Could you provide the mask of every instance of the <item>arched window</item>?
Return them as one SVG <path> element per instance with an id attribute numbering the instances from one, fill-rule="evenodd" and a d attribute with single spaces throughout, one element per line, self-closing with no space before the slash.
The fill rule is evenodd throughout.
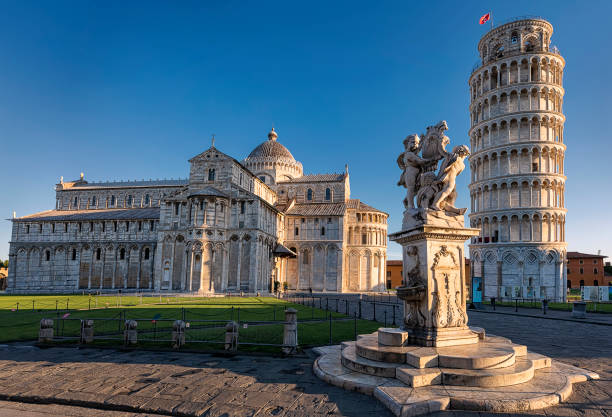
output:
<path id="1" fill-rule="evenodd" d="M 133 202 L 133 198 L 132 195 L 128 195 L 127 197 L 127 201 L 126 203 L 128 207 L 131 207 Z"/>
<path id="2" fill-rule="evenodd" d="M 330 188 L 326 188 L 325 195 L 325 200 L 329 201 L 330 199 L 331 201 L 331 192 Z"/>
<path id="3" fill-rule="evenodd" d="M 96 251 L 96 260 L 100 260 L 101 258 L 101 250 L 99 247 Z"/>
<path id="4" fill-rule="evenodd" d="M 123 247 L 120 251 L 120 260 L 124 260 L 125 258 L 125 250 Z"/>
<path id="5" fill-rule="evenodd" d="M 516 44 L 518 41 L 518 34 L 515 32 L 513 32 L 511 36 L 511 44 Z"/>
<path id="6" fill-rule="evenodd" d="M 573 288 L 571 286 L 571 280 L 567 280 L 567 288 L 569 289 Z"/>
<path id="7" fill-rule="evenodd" d="M 263 182 L 265 183 L 266 181 L 266 177 L 264 176 L 260 176 L 259 179 Z"/>
<path id="8" fill-rule="evenodd" d="M 116 202 L 116 197 L 113 195 L 112 194 L 110 201 L 110 206 L 113 207 L 115 206 Z"/>
<path id="9" fill-rule="evenodd" d="M 214 181 L 215 179 L 215 169 L 211 168 L 208 172 L 208 181 Z"/>
<path id="10" fill-rule="evenodd" d="M 585 280 L 580 280 L 580 287 L 583 287 L 585 282 L 583 281 Z"/>
<path id="11" fill-rule="evenodd" d="M 592 285 L 596 286 L 599 286 L 598 280 L 594 280 L 594 284 Z"/>
<path id="12" fill-rule="evenodd" d="M 150 253 L 150 252 L 149 248 L 145 248 L 144 255 L 144 259 L 147 260 L 149 259 Z"/>
<path id="13" fill-rule="evenodd" d="M 45 252 L 45 257 L 46 261 L 50 261 L 50 252 L 51 251 L 47 250 Z"/>
<path id="14" fill-rule="evenodd" d="M 151 199 L 149 194 L 146 194 L 145 197 L 144 202 L 145 206 L 149 206 L 150 204 Z"/>
<path id="15" fill-rule="evenodd" d="M 72 252 L 72 259 L 73 261 L 77 259 L 76 258 L 77 253 L 76 249 L 73 249 Z"/>
<path id="16" fill-rule="evenodd" d="M 325 234 L 325 227 L 321 227 L 321 236 L 324 236 Z"/>
<path id="17" fill-rule="evenodd" d="M 91 202 L 91 206 L 95 208 L 97 205 L 97 200 L 96 196 L 93 196 Z"/>
<path id="18" fill-rule="evenodd" d="M 75 197 L 74 200 L 74 205 L 73 203 L 74 208 L 78 208 L 78 197 Z"/>
<path id="19" fill-rule="evenodd" d="M 309 264 L 309 252 L 308 250 L 304 250 L 303 252 L 302 261 L 303 264 Z"/>
<path id="20" fill-rule="evenodd" d="M 312 189 L 309 188 L 307 191 L 307 200 L 310 201 L 311 201 L 313 197 L 313 193 Z"/>

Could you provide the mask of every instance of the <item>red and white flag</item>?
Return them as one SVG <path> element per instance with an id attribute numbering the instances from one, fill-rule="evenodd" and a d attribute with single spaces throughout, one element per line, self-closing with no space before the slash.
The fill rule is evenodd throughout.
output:
<path id="1" fill-rule="evenodd" d="M 486 23 L 486 22 L 490 20 L 490 13 L 488 13 L 484 15 L 479 19 L 479 24 L 481 25 Z"/>

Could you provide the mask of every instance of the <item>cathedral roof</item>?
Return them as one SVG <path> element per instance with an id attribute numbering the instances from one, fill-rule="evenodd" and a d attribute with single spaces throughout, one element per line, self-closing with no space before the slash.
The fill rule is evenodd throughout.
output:
<path id="1" fill-rule="evenodd" d="M 290 159 L 295 161 L 293 156 L 288 149 L 277 141 L 277 135 L 273 128 L 268 135 L 268 140 L 262 143 L 255 148 L 249 155 L 245 160 L 246 161 L 252 158 L 258 158 L 262 157 L 269 158 L 285 158 Z"/>
<path id="2" fill-rule="evenodd" d="M 285 181 L 279 181 L 279 183 L 299 183 L 322 182 L 341 182 L 345 178 L 345 174 L 330 173 L 332 174 L 312 174 L 306 175 L 293 179 Z"/>
<path id="3" fill-rule="evenodd" d="M 190 198 L 192 196 L 211 196 L 227 198 L 229 197 L 224 193 L 213 187 L 209 186 L 208 186 L 204 188 L 204 189 L 196 191 L 190 194 Z"/>
<path id="4" fill-rule="evenodd" d="M 358 199 L 350 199 L 347 203 L 348 208 L 353 209 L 360 211 L 365 211 L 376 212 L 386 214 L 388 213 L 386 213 L 362 202 Z"/>
<path id="5" fill-rule="evenodd" d="M 127 188 L 138 187 L 170 186 L 180 186 L 188 184 L 188 179 L 165 179 L 161 180 L 145 180 L 123 181 L 97 182 L 85 182 L 77 183 L 70 188 L 87 189 L 110 188 L 129 187 Z"/>
<path id="6" fill-rule="evenodd" d="M 347 207 L 345 203 L 309 203 L 307 204 L 295 204 L 286 211 L 286 214 L 290 215 L 309 216 L 343 216 Z"/>
<path id="7" fill-rule="evenodd" d="M 21 217 L 13 220 L 26 222 L 31 221 L 84 221 L 107 220 L 151 220 L 160 218 L 160 209 L 157 207 L 151 207 L 147 208 L 104 209 L 92 210 L 50 210 Z"/>

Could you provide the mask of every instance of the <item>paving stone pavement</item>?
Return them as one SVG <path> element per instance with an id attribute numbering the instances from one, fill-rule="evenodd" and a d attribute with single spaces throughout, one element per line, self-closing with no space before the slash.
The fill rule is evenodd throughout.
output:
<path id="1" fill-rule="evenodd" d="M 260 356 L 238 356 L 232 357 L 174 352 L 125 351 L 101 349 L 53 348 L 43 349 L 9 346 L 0 349 L 0 399 L 33 402 L 49 402 L 125 412 L 119 416 L 132 416 L 134 412 L 198 416 L 372 416 L 391 417 L 391 413 L 375 399 L 325 384 L 312 373 L 312 357 L 299 357 L 286 359 Z M 561 361 L 598 372 L 602 380 L 574 385 L 575 390 L 568 402 L 551 408 L 522 415 L 581 416 L 612 416 L 612 327 L 554 320 L 494 314 L 470 311 L 470 324 L 483 327 L 490 333 L 508 337 L 518 343 L 525 344 L 533 351 L 546 354 Z M 440 412 L 439 416 L 500 416 L 488 413 Z M 89 415 L 116 415 L 94 409 Z M 23 410 L 25 414 L 43 410 Z"/>

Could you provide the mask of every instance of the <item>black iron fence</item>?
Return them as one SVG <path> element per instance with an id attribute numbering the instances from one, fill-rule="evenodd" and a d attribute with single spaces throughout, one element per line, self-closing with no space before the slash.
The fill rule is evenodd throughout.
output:
<path id="1" fill-rule="evenodd" d="M 284 299 L 293 303 L 320 309 L 326 311 L 331 311 L 360 319 L 371 320 L 384 324 L 384 326 L 400 326 L 403 315 L 403 305 L 396 295 L 387 294 L 357 295 L 342 295 L 332 294 L 328 295 L 314 294 L 305 294 L 297 293 L 285 295 Z"/>

